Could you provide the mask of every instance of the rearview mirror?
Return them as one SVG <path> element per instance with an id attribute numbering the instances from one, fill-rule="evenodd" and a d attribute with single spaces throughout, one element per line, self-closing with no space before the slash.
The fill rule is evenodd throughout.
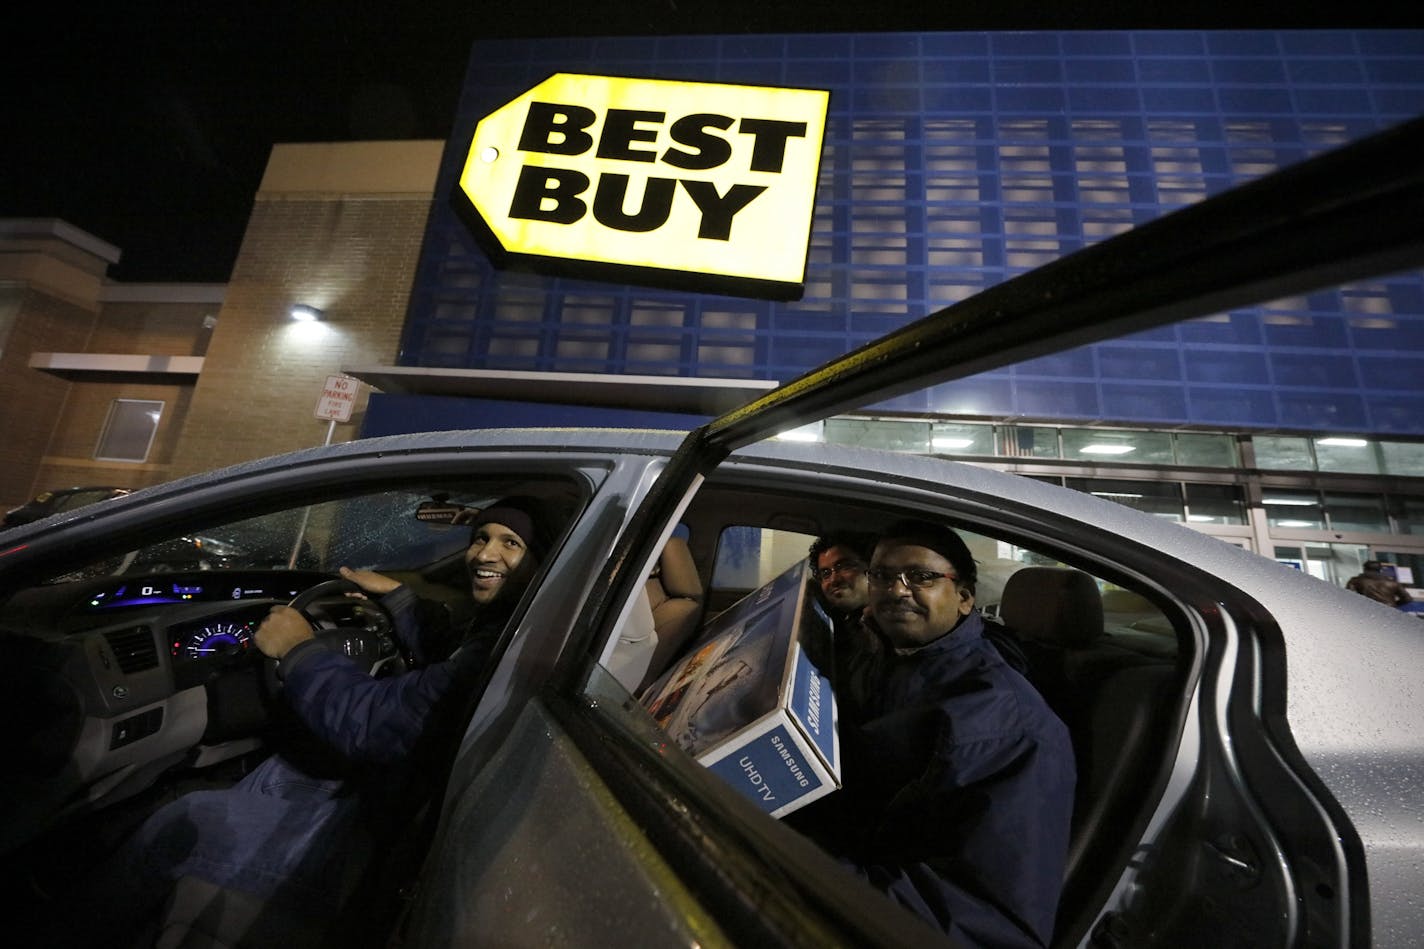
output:
<path id="1" fill-rule="evenodd" d="M 427 523 L 453 525 L 467 524 L 479 514 L 481 509 L 469 507 L 442 499 L 421 502 L 416 509 L 415 516 L 417 520 Z"/>

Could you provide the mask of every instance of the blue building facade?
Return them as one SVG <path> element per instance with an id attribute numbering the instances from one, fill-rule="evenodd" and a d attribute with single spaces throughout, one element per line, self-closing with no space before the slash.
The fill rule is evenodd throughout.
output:
<path id="1" fill-rule="evenodd" d="M 1247 180 L 1424 113 L 1424 31 L 1155 31 L 731 36 L 482 41 L 474 44 L 454 129 L 442 163 L 397 362 L 408 367 L 576 372 L 784 381 L 884 333 L 1034 267 Z M 507 272 L 493 268 L 456 212 L 453 196 L 476 121 L 556 71 L 823 88 L 832 92 L 804 297 L 778 302 Z M 1424 276 L 1410 273 L 1220 314 L 1023 363 L 902 398 L 881 409 L 913 415 L 1261 431 L 1424 436 Z M 367 433 L 482 424 L 488 405 L 466 400 L 376 395 Z M 568 410 L 529 405 L 515 412 L 521 424 L 565 424 Z"/>

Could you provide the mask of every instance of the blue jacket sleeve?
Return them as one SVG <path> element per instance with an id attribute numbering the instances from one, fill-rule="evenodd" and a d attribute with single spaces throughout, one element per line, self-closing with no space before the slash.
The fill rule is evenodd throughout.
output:
<path id="1" fill-rule="evenodd" d="M 450 689 L 462 664 L 462 657 L 453 657 L 395 677 L 374 679 L 347 657 L 331 651 L 315 641 L 307 641 L 290 651 L 281 662 L 287 700 L 296 713 L 313 733 L 351 760 L 388 764 L 410 755 L 425 729 L 435 707 Z M 404 585 L 381 599 L 395 621 L 395 634 L 418 663 L 428 662 L 439 638 L 445 643 L 444 655 L 449 655 L 451 646 L 448 622 L 432 631 L 422 624 L 421 601 Z"/>
<path id="2" fill-rule="evenodd" d="M 385 763 L 395 762 L 410 754 L 424 731 L 435 705 L 449 690 L 455 678 L 455 659 L 390 678 L 373 679 L 349 659 L 312 642 L 285 674 L 285 689 L 288 700 L 300 719 L 319 737 L 351 760 Z"/>

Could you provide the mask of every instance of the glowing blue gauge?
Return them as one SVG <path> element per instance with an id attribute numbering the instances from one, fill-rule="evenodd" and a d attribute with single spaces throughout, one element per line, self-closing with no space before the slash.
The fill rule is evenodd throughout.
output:
<path id="1" fill-rule="evenodd" d="M 256 623 L 248 622 L 216 621 L 191 631 L 173 642 L 173 652 L 175 656 L 181 655 L 190 660 L 197 660 L 242 654 L 252 647 L 252 633 Z"/>

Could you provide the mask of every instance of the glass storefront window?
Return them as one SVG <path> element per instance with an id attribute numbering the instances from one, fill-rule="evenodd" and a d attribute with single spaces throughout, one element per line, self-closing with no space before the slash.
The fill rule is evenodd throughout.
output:
<path id="1" fill-rule="evenodd" d="M 1328 493 L 1324 496 L 1331 529 L 1337 531 L 1389 532 L 1389 524 L 1382 497 L 1377 495 Z"/>
<path id="2" fill-rule="evenodd" d="M 834 418 L 824 421 L 824 440 L 829 443 L 904 452 L 927 453 L 930 449 L 930 426 L 928 422 L 875 419 L 857 419 Z"/>
<path id="3" fill-rule="evenodd" d="M 1187 522 L 1237 525 L 1246 523 L 1245 508 L 1240 488 L 1235 485 L 1186 483 Z"/>
<path id="4" fill-rule="evenodd" d="M 1424 534 L 1424 499 L 1397 496 L 1392 499 L 1392 513 L 1395 523 L 1397 532 L 1403 534 Z"/>
<path id="5" fill-rule="evenodd" d="M 1424 474 L 1424 443 L 1382 442 L 1381 447 L 1385 472 L 1391 474 L 1417 477 Z"/>
<path id="6" fill-rule="evenodd" d="M 1176 463 L 1182 465 L 1204 466 L 1234 468 L 1238 465 L 1235 438 L 1225 434 L 1177 433 L 1175 437 L 1176 453 Z"/>
<path id="7" fill-rule="evenodd" d="M 1396 579 L 1407 586 L 1417 588 L 1424 584 L 1424 555 L 1407 552 L 1396 552 L 1377 550 L 1373 558 L 1394 566 Z"/>
<path id="8" fill-rule="evenodd" d="M 1314 447 L 1319 470 L 1374 474 L 1379 472 L 1379 463 L 1374 442 L 1363 438 L 1334 436 L 1315 438 Z"/>
<path id="9" fill-rule="evenodd" d="M 1351 577 L 1360 572 L 1361 565 L 1368 557 L 1368 548 L 1345 544 L 1309 544 L 1302 546 L 1276 546 L 1273 554 L 1277 561 L 1296 568 L 1326 582 L 1341 586 Z"/>
<path id="10" fill-rule="evenodd" d="M 1140 511 L 1181 523 L 1185 518 L 1180 482 L 1155 482 L 1101 479 L 1068 478 L 1064 480 L 1067 487 L 1122 504 Z"/>
<path id="11" fill-rule="evenodd" d="M 1147 464 L 1172 464 L 1174 460 L 1170 433 L 1143 431 L 1099 431 L 1084 429 L 1064 429 L 1062 433 L 1064 458 L 1077 461 L 1114 461 Z"/>
<path id="12" fill-rule="evenodd" d="M 1297 529 L 1325 529 L 1324 513 L 1319 496 L 1316 492 L 1279 489 L 1269 489 L 1264 492 L 1263 503 L 1269 526 Z"/>
<path id="13" fill-rule="evenodd" d="M 977 455 L 995 455 L 994 431 L 992 425 L 974 424 L 936 423 L 931 428 L 930 445 L 931 451 L 938 453 Z"/>
<path id="14" fill-rule="evenodd" d="M 1049 458 L 1059 458 L 1060 454 L 1057 427 L 1015 426 L 1011 430 L 1015 450 L 1014 454 L 1020 457 Z"/>
<path id="15" fill-rule="evenodd" d="M 1301 437 L 1277 436 L 1254 436 L 1252 440 L 1255 451 L 1257 467 L 1264 469 L 1285 470 L 1314 470 L 1314 463 L 1308 439 Z"/>

